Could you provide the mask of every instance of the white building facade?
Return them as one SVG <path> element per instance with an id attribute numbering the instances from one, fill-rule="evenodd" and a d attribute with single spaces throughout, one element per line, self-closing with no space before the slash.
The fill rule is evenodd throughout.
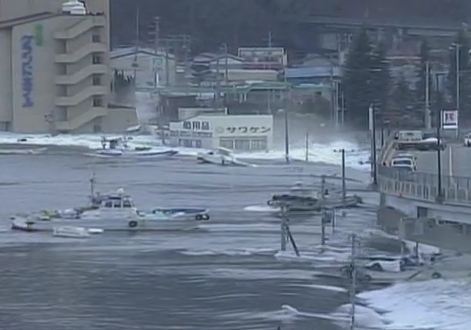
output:
<path id="1" fill-rule="evenodd" d="M 213 149 L 219 147 L 230 149 L 236 151 L 267 151 L 271 149 L 273 142 L 273 117 L 270 115 L 201 115 L 179 122 L 172 122 L 169 126 L 171 143 L 176 146 L 200 148 Z"/>

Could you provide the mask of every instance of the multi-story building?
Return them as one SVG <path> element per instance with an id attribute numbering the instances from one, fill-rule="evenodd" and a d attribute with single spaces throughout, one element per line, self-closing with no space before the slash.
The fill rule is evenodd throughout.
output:
<path id="1" fill-rule="evenodd" d="M 0 73 L 2 77 L 0 81 L 0 130 L 19 132 L 98 132 L 109 129 L 117 120 L 108 118 L 108 98 L 110 87 L 109 52 L 109 0 L 89 0 L 85 1 L 37 0 L 22 1 L 10 0 L 0 0 Z"/>

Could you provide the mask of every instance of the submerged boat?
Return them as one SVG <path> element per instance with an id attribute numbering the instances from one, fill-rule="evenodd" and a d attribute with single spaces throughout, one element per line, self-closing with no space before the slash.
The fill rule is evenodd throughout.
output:
<path id="1" fill-rule="evenodd" d="M 250 164 L 239 160 L 236 158 L 231 150 L 224 148 L 220 147 L 216 149 L 206 152 L 201 152 L 197 154 L 197 159 L 200 163 L 213 164 L 224 166 L 250 166 Z"/>
<path id="2" fill-rule="evenodd" d="M 170 157 L 176 155 L 178 151 L 171 149 L 157 150 L 151 147 L 129 147 L 128 142 L 129 138 L 125 137 L 106 139 L 108 138 L 103 137 L 101 141 L 102 148 L 97 150 L 93 153 L 88 153 L 87 155 L 98 157 L 111 158 L 127 158 L 125 157 L 134 158 L 151 158 Z"/>
<path id="3" fill-rule="evenodd" d="M 47 151 L 47 147 L 42 147 L 40 148 L 33 148 L 29 149 L 19 148 L 10 148 L 0 149 L 0 155 L 38 155 L 43 153 Z"/>
<path id="4" fill-rule="evenodd" d="M 61 211 L 44 212 L 34 215 L 12 217 L 12 229 L 29 232 L 40 231 L 49 231 L 56 232 L 56 228 L 85 228 L 88 232 L 101 230 L 106 231 L 127 231 L 176 230 L 190 230 L 198 228 L 201 221 L 206 221 L 210 219 L 208 210 L 195 208 L 157 208 L 149 212 L 138 210 L 135 206 L 131 196 L 125 193 L 123 189 L 119 189 L 115 192 L 107 194 L 94 193 L 94 179 L 92 179 L 92 192 L 89 206 Z"/>
<path id="5" fill-rule="evenodd" d="M 300 182 L 296 182 L 294 186 L 290 190 L 290 192 L 283 194 L 276 194 L 266 203 L 270 206 L 279 208 L 286 207 L 287 211 L 296 212 L 300 212 L 319 211 L 325 208 L 345 208 L 354 207 L 361 203 L 362 201 L 360 197 L 356 195 L 347 195 L 343 201 L 341 194 L 336 193 L 334 194 L 330 194 L 326 191 L 320 193 L 306 187 Z"/>

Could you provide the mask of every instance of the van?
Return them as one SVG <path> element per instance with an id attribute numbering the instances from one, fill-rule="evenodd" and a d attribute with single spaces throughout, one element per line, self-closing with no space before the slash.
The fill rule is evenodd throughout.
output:
<path id="1" fill-rule="evenodd" d="M 391 162 L 391 167 L 396 168 L 398 168 L 412 171 L 416 171 L 416 164 L 414 160 L 415 159 L 407 158 L 393 158 Z"/>
<path id="2" fill-rule="evenodd" d="M 423 139 L 423 135 L 422 131 L 418 130 L 408 130 L 406 131 L 401 131 L 397 132 L 396 137 L 396 138 L 398 141 L 409 142 L 417 142 L 422 140 Z"/>

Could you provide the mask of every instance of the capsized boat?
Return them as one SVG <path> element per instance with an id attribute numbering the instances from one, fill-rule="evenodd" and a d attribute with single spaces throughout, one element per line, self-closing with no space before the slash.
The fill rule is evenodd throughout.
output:
<path id="1" fill-rule="evenodd" d="M 153 158 L 170 157 L 176 155 L 178 151 L 171 149 L 157 150 L 151 147 L 144 146 L 140 147 L 129 147 L 128 141 L 131 139 L 128 137 L 110 138 L 102 137 L 101 144 L 102 148 L 94 151 L 94 153 L 87 153 L 87 155 L 96 157 L 107 158 Z"/>
<path id="2" fill-rule="evenodd" d="M 251 164 L 241 161 L 236 158 L 231 150 L 224 148 L 220 147 L 216 149 L 206 152 L 199 152 L 197 155 L 197 159 L 200 163 L 213 164 L 224 166 L 251 166 Z"/>
<path id="3" fill-rule="evenodd" d="M 326 190 L 322 193 L 314 191 L 315 190 L 306 187 L 300 182 L 296 182 L 294 186 L 290 190 L 290 192 L 283 194 L 274 194 L 271 199 L 266 203 L 270 206 L 279 208 L 286 207 L 287 211 L 296 212 L 320 211 L 324 208 L 347 208 L 356 206 L 362 202 L 361 197 L 354 195 L 347 195 L 343 201 L 341 194 L 336 193 L 330 194 Z"/>

